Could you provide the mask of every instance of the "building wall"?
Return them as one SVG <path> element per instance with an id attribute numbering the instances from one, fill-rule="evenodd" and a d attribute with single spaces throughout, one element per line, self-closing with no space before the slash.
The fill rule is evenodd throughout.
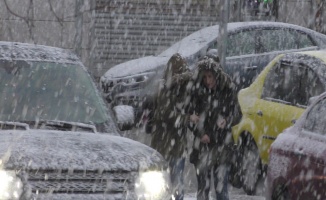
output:
<path id="1" fill-rule="evenodd" d="M 326 0 L 287 0 L 280 2 L 279 11 L 281 16 L 278 21 L 281 21 L 296 24 L 313 29 L 326 35 Z"/>
<path id="2" fill-rule="evenodd" d="M 307 27 L 311 25 L 310 18 L 312 6 L 312 1 L 308 0 L 286 0 L 284 1 L 280 1 L 279 4 L 280 4 L 279 8 L 280 10 L 279 21 L 290 23 L 292 23 Z"/>
<path id="3" fill-rule="evenodd" d="M 150 55 L 158 54 L 172 44 L 184 37 L 201 28 L 218 23 L 218 1 L 213 1 L 215 4 L 205 1 L 186 3 L 189 1 L 179 1 L 175 2 L 167 1 L 144 1 L 140 2 L 134 1 L 125 2 L 125 1 L 96 0 L 94 16 L 94 25 L 92 29 L 94 32 L 92 39 L 94 47 L 94 51 L 92 55 L 92 62 L 96 67 L 97 74 L 103 73 L 111 67 L 119 63 L 132 59 Z"/>

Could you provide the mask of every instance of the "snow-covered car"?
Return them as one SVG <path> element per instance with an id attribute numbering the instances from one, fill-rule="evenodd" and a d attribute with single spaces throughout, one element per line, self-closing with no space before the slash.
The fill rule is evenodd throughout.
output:
<path id="1" fill-rule="evenodd" d="M 256 188 L 257 182 L 261 176 L 265 174 L 268 165 L 269 149 L 271 145 L 283 130 L 293 125 L 306 109 L 311 98 L 319 95 L 326 91 L 326 51 L 321 50 L 317 51 L 307 51 L 284 54 L 279 55 L 270 62 L 251 85 L 247 88 L 241 90 L 238 94 L 238 99 L 241 109 L 242 117 L 239 123 L 231 128 L 234 141 L 238 148 L 238 165 L 244 190 L 249 194 L 254 194 Z"/>
<path id="2" fill-rule="evenodd" d="M 286 23 L 274 22 L 236 22 L 234 23 L 229 23 L 227 27 L 228 34 L 227 38 L 226 61 L 225 71 L 231 76 L 237 85 L 239 90 L 250 85 L 255 78 L 272 59 L 278 54 L 296 51 L 310 50 L 314 50 L 326 47 L 326 36 L 310 29 L 299 26 Z M 185 57 L 192 70 L 197 60 L 206 55 L 209 50 L 217 50 L 219 38 L 219 26 L 215 25 L 201 29 L 184 38 L 156 56 L 149 56 L 128 61 L 115 66 L 108 70 L 100 79 L 100 85 L 112 107 L 119 105 L 129 105 L 134 107 L 136 121 L 140 118 L 142 112 L 141 105 L 144 95 L 150 95 L 155 87 L 155 82 L 162 77 L 161 75 L 169 58 L 175 53 L 179 53 Z"/>
<path id="3" fill-rule="evenodd" d="M 120 136 L 114 120 L 94 82 L 78 57 L 67 50 L 58 48 L 39 45 L 7 42 L 0 42 L 0 171 L 0 199 L 128 199 L 170 199 L 170 180 L 164 159 L 154 150 L 143 144 Z"/>
<path id="4" fill-rule="evenodd" d="M 314 199 L 326 199 L 326 170 L 325 172 L 326 159 L 326 92 L 312 100 L 311 104 L 295 125 L 287 129 L 277 137 L 270 149 L 269 165 L 268 165 L 266 185 L 266 200 L 291 199 L 301 200 Z"/>

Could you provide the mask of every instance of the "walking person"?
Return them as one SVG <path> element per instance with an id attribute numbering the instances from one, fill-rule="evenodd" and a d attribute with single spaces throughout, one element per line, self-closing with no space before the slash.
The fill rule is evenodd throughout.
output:
<path id="1" fill-rule="evenodd" d="M 192 98 L 191 102 L 193 113 L 189 119 L 195 126 L 193 132 L 195 137 L 193 146 L 193 150 L 190 156 L 190 161 L 195 165 L 198 186 L 197 195 L 197 200 L 208 200 L 211 180 L 211 172 L 212 170 L 215 191 L 217 200 L 228 200 L 228 183 L 229 163 L 232 159 L 233 142 L 231 132 L 231 126 L 233 118 L 233 113 L 237 102 L 235 89 L 230 77 L 223 71 L 218 61 L 208 57 L 199 61 L 197 64 L 196 80 L 193 85 Z"/>
<path id="2" fill-rule="evenodd" d="M 187 101 L 187 86 L 192 75 L 188 70 L 186 60 L 179 54 L 174 54 L 169 60 L 162 81 L 159 86 L 158 92 L 155 98 L 151 101 L 152 103 L 150 116 L 147 124 L 150 129 L 147 128 L 147 132 L 151 132 L 152 136 L 151 147 L 157 150 L 168 161 L 173 189 L 173 195 L 175 200 L 183 200 L 184 192 L 183 171 L 184 171 L 187 142 L 186 137 L 188 121 L 189 116 L 186 109 L 188 104 Z"/>

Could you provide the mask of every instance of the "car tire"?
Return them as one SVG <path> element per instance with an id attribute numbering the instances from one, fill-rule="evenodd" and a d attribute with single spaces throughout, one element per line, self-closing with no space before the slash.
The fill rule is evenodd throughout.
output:
<path id="1" fill-rule="evenodd" d="M 242 183 L 240 174 L 239 174 L 234 170 L 232 169 L 232 165 L 231 168 L 229 178 L 229 182 L 233 187 L 238 188 L 238 189 L 242 187 Z"/>
<path id="2" fill-rule="evenodd" d="M 240 170 L 240 165 L 238 161 L 239 161 L 241 157 L 240 156 L 238 149 L 234 149 L 234 156 L 233 154 L 234 160 L 233 159 L 230 165 L 229 182 L 233 187 L 238 188 L 242 188 L 242 184 Z"/>
<path id="3" fill-rule="evenodd" d="M 249 195 L 253 195 L 256 193 L 256 189 L 258 181 L 260 178 L 262 173 L 261 166 L 261 162 L 259 154 L 258 149 L 252 137 L 248 136 L 247 137 L 241 145 L 240 154 L 241 152 L 240 173 L 243 190 Z"/>
<path id="4" fill-rule="evenodd" d="M 278 187 L 277 185 L 273 191 L 272 196 L 272 198 L 270 199 L 275 200 L 289 200 L 291 199 L 290 194 L 288 190 L 285 185 L 278 185 Z"/>

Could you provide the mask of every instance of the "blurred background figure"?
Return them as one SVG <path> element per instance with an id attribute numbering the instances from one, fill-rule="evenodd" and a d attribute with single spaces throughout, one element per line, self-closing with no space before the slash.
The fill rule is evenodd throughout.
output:
<path id="1" fill-rule="evenodd" d="M 164 156 L 164 158 L 168 161 L 169 165 L 175 200 L 182 200 L 184 196 L 184 187 L 183 174 L 185 163 L 185 158 L 187 154 L 186 149 L 187 144 L 186 135 L 189 115 L 187 109 L 189 101 L 187 90 L 189 81 L 192 77 L 192 75 L 189 71 L 185 59 L 179 54 L 175 54 L 169 59 L 164 73 L 162 81 L 160 82 L 157 94 L 151 99 L 147 99 L 144 105 L 151 108 L 143 109 L 147 112 L 150 111 L 148 115 L 148 121 L 146 125 L 146 132 L 152 134 L 151 146 Z"/>
<path id="2" fill-rule="evenodd" d="M 211 172 L 213 169 L 213 177 L 216 195 L 217 200 L 229 200 L 228 189 L 228 178 L 230 162 L 233 155 L 233 143 L 231 131 L 231 126 L 233 122 L 234 109 L 237 102 L 234 85 L 231 79 L 222 69 L 217 59 L 206 57 L 198 62 L 197 66 L 198 68 L 195 74 L 197 77 L 194 86 L 191 104 L 191 109 L 193 113 L 190 117 L 190 121 L 196 125 L 193 131 L 195 138 L 192 152 L 190 155 L 190 161 L 194 164 L 196 171 L 198 187 L 197 194 L 197 200 L 208 200 L 211 180 Z"/>

